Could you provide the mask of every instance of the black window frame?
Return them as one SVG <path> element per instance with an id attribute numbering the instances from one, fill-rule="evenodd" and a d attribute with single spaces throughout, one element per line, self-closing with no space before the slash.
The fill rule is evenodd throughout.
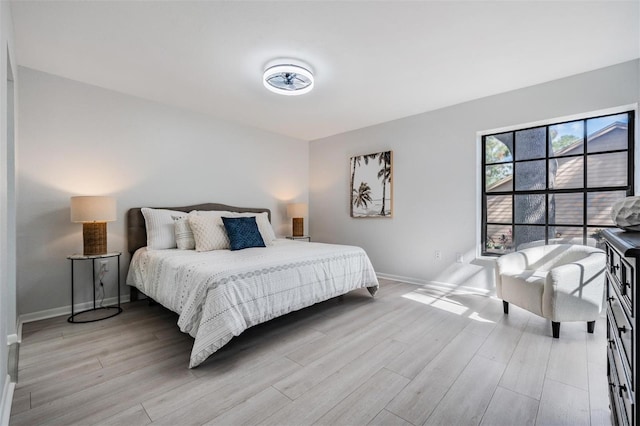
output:
<path id="1" fill-rule="evenodd" d="M 515 226 L 544 226 L 545 244 L 549 241 L 549 226 L 557 226 L 582 228 L 583 245 L 587 242 L 589 228 L 615 228 L 615 225 L 592 225 L 588 224 L 587 208 L 588 194 L 593 192 L 626 191 L 626 196 L 634 196 L 634 182 L 635 110 L 626 110 L 620 112 L 589 116 L 562 121 L 552 122 L 542 125 L 524 127 L 484 134 L 481 138 L 481 180 L 482 184 L 481 195 L 482 212 L 481 223 L 481 256 L 498 257 L 516 250 L 515 231 Z M 628 118 L 627 133 L 628 148 L 604 151 L 588 152 L 587 142 L 588 138 L 587 120 L 613 116 L 627 114 Z M 589 157 L 594 155 L 618 153 L 627 152 L 627 186 L 588 187 L 589 182 L 587 178 Z M 583 132 L 584 148 L 582 154 L 560 155 L 550 155 L 550 127 L 579 121 L 583 121 Z M 549 189 L 549 159 L 583 157 L 583 183 L 581 188 L 571 188 Z M 583 193 L 583 224 L 549 224 L 549 194 L 574 194 Z M 519 223 L 515 222 L 515 195 L 524 195 L 537 194 L 544 195 L 546 202 L 545 220 L 544 224 Z M 545 156 L 540 158 L 517 160 L 516 132 L 545 128 L 546 135 Z M 516 190 L 516 177 L 517 163 L 545 160 L 545 189 L 521 190 Z M 488 137 L 512 133 L 513 146 L 511 154 L 511 161 L 507 161 L 487 163 L 486 150 Z M 511 164 L 512 170 L 512 188 L 508 191 L 493 191 L 487 192 L 486 179 L 486 166 Z M 511 196 L 511 223 L 505 223 L 487 222 L 487 196 Z M 511 227 L 511 241 L 514 246 L 512 250 L 499 253 L 488 251 L 487 246 L 488 225 Z"/>

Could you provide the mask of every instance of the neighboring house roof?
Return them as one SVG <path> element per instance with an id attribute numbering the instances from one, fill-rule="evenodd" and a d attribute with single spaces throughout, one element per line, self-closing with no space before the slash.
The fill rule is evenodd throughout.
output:
<path id="1" fill-rule="evenodd" d="M 587 168 L 588 172 L 587 182 L 590 176 L 598 176 L 598 186 L 612 186 L 625 185 L 627 178 L 626 152 L 588 156 Z M 610 125 L 599 130 L 588 136 L 587 141 L 587 153 L 595 153 L 627 148 L 627 123 L 615 122 Z M 568 158 L 557 158 L 558 167 L 555 179 L 555 188 L 578 188 L 583 186 L 584 180 L 583 157 L 570 157 Z M 583 202 L 582 194 L 562 194 L 555 197 L 555 203 L 556 211 L 555 216 L 557 224 L 582 224 Z M 600 225 L 613 224 L 609 216 L 610 207 L 618 198 L 621 194 L 611 193 L 589 193 L 587 219 L 587 223 Z M 488 202 L 489 222 L 511 223 L 511 196 L 506 197 L 489 197 Z M 563 149 L 556 155 L 569 155 L 584 153 L 582 140 Z M 512 177 L 506 177 L 491 187 L 488 191 L 511 191 Z"/>
<path id="2" fill-rule="evenodd" d="M 628 128 L 626 123 L 620 122 L 617 121 L 588 135 L 587 139 L 587 143 L 590 148 L 590 152 L 603 151 L 619 149 L 626 149 L 627 147 L 626 133 Z M 554 154 L 557 156 L 577 154 L 582 153 L 582 140 L 579 140 Z M 594 150 L 595 145 L 591 142 L 597 143 L 600 149 Z"/>

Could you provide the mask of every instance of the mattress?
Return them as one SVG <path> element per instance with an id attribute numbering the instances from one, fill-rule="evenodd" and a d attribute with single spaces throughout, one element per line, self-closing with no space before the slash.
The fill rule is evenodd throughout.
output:
<path id="1" fill-rule="evenodd" d="M 273 245 L 265 248 L 250 248 L 236 251 L 220 250 L 201 252 L 190 250 L 148 250 L 145 246 L 134 253 L 128 273 L 127 284 L 134 286 L 156 301 L 179 315 L 178 327 L 195 338 L 190 359 L 190 368 L 196 367 L 230 340 L 252 326 L 285 314 L 346 293 L 355 289 L 367 287 L 373 296 L 379 285 L 370 261 L 362 247 L 304 242 L 277 239 Z"/>

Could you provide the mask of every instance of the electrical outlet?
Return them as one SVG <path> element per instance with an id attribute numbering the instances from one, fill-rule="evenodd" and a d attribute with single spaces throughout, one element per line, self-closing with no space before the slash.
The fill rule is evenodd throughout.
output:
<path id="1" fill-rule="evenodd" d="M 440 260 L 442 256 L 441 250 L 435 250 L 435 258 L 436 260 Z"/>
<path id="2" fill-rule="evenodd" d="M 108 261 L 106 260 L 101 260 L 100 263 L 100 269 L 106 272 L 108 272 Z"/>
<path id="3" fill-rule="evenodd" d="M 456 262 L 459 263 L 463 263 L 464 261 L 463 254 L 458 252 L 456 254 Z"/>

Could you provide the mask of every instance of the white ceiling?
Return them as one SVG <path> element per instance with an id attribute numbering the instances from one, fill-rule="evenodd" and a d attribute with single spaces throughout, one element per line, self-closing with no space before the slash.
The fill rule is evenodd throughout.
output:
<path id="1" fill-rule="evenodd" d="M 49 1 L 16 1 L 12 3 L 17 64 L 97 86 L 208 114 L 219 118 L 307 140 L 311 140 L 611 65 L 640 57 L 640 1 L 532 1 L 465 2 L 453 1 L 288 1 L 222 1 L 111 2 Z M 266 64 L 279 56 L 308 62 L 316 75 L 316 87 L 310 94 L 294 97 L 277 95 L 265 90 L 260 79 Z"/>

